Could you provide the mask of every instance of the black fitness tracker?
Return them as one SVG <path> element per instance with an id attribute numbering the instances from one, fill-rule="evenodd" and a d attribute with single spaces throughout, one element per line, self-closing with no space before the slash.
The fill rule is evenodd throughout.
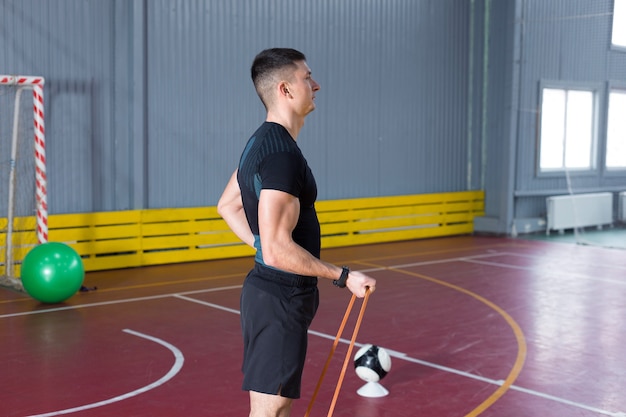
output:
<path id="1" fill-rule="evenodd" d="M 339 279 L 333 280 L 333 284 L 338 287 L 341 288 L 345 288 L 346 286 L 346 282 L 350 271 L 348 267 L 344 266 L 342 266 L 342 271 Z"/>

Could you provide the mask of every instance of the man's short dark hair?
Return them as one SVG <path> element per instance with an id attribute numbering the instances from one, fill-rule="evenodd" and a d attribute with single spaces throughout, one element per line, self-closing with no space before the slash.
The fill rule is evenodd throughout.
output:
<path id="1" fill-rule="evenodd" d="M 282 76 L 285 69 L 295 69 L 297 61 L 306 61 L 306 57 L 302 52 L 289 48 L 272 48 L 261 51 L 254 59 L 251 69 L 251 76 L 256 90 L 259 96 L 266 107 L 266 109 L 268 105 L 267 101 L 270 97 L 268 95 L 278 76 Z"/>

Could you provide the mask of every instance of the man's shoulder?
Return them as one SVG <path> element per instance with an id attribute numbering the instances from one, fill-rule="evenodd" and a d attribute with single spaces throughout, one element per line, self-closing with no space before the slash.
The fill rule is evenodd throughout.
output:
<path id="1" fill-rule="evenodd" d="M 255 140 L 260 147 L 265 148 L 263 154 L 281 153 L 285 152 L 292 153 L 299 153 L 299 149 L 297 145 L 283 126 L 275 123 L 266 122 L 257 132 L 255 136 Z"/>

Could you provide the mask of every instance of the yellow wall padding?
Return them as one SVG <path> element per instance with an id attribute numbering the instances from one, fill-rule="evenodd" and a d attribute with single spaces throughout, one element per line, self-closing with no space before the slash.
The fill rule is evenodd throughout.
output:
<path id="1" fill-rule="evenodd" d="M 217 213 L 216 207 L 155 209 L 52 215 L 48 219 L 49 241 L 64 242 L 73 247 L 83 258 L 85 270 L 90 271 L 239 257 L 253 255 L 253 250 L 240 242 Z M 479 191 L 458 192 L 321 201 L 316 204 L 322 232 L 322 248 L 328 248 L 473 233 L 473 218 L 484 214 L 484 192 Z M 27 250 L 21 250 L 14 256 L 22 260 Z M 5 245 L 6 234 L 0 231 L 0 244 Z M 34 223 L 34 218 L 22 218 L 15 221 Z"/>

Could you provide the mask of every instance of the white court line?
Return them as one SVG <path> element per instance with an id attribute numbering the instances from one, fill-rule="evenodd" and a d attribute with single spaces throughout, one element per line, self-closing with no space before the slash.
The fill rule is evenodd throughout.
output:
<path id="1" fill-rule="evenodd" d="M 224 311 L 236 314 L 240 314 L 240 311 L 215 304 L 184 296 L 179 294 L 174 294 L 173 297 L 192 302 L 200 304 L 207 306 Z"/>
<path id="2" fill-rule="evenodd" d="M 185 295 L 220 291 L 241 288 L 241 285 L 229 286 L 216 288 L 196 290 L 178 293 L 170 293 L 152 296 L 141 297 L 110 301 L 69 306 L 59 307 L 16 313 L 0 315 L 0 319 L 21 316 L 39 314 L 43 313 L 78 309 L 92 307 L 104 306 L 117 304 L 133 302 L 159 299 L 172 297 L 177 294 L 181 294 Z"/>
<path id="3" fill-rule="evenodd" d="M 375 272 L 390 269 L 400 269 L 419 266 L 431 265 L 447 263 L 452 262 L 459 262 L 464 261 L 470 259 L 477 259 L 481 258 L 499 256 L 501 253 L 489 253 L 487 254 L 477 255 L 466 257 L 460 257 L 440 259 L 439 260 L 423 261 L 416 262 L 385 267 L 379 267 L 364 269 L 359 268 L 358 270 L 365 273 L 368 272 Z"/>
<path id="4" fill-rule="evenodd" d="M 401 269 L 452 262 L 465 262 L 511 269 L 539 272 L 543 274 L 563 276 L 565 274 L 561 271 L 551 271 L 540 268 L 515 265 L 508 264 L 495 261 L 490 261 L 480 260 L 483 258 L 490 258 L 502 256 L 513 256 L 534 259 L 540 259 L 542 258 L 534 255 L 512 253 L 510 252 L 493 252 L 485 254 L 463 257 L 450 258 L 438 260 L 418 262 L 404 264 L 387 267 L 381 267 L 361 270 L 364 272 L 375 272 L 388 269 Z M 607 278 L 603 278 L 591 277 L 584 274 L 570 273 L 566 273 L 567 277 L 572 277 L 594 281 L 611 283 L 615 284 L 626 285 L 626 280 L 618 280 Z M 603 265 L 601 266 L 616 269 L 626 269 L 626 268 L 618 265 Z"/>
<path id="5" fill-rule="evenodd" d="M 407 361 L 461 376 L 491 384 L 498 386 L 503 386 L 504 380 L 495 380 L 440 365 L 410 357 L 403 353 L 386 349 L 391 356 Z M 580 403 L 547 394 L 537 391 L 520 387 L 515 385 L 511 385 L 510 389 L 570 406 L 613 417 L 625 417 L 626 413 L 618 412 L 613 412 L 597 408 Z"/>
<path id="6" fill-rule="evenodd" d="M 17 316 L 72 309 L 115 304 L 120 303 L 140 301 L 171 297 L 175 297 L 189 301 L 187 297 L 181 297 L 186 295 L 241 288 L 241 285 L 232 286 L 177 293 L 172 293 L 155 296 L 142 297 L 106 302 L 56 308 L 19 313 L 0 315 L 0 319 Z M 501 252 L 493 252 L 487 254 L 464 257 L 459 257 L 391 266 L 366 269 L 359 269 L 364 272 L 372 272 L 426 265 L 460 261 L 465 262 L 470 262 L 474 259 L 516 254 Z M 626 412 L 613 412 L 596 408 L 539 392 L 512 385 L 510 389 L 547 399 L 612 417 L 626 417 Z M 413 358 L 401 352 L 389 351 L 391 355 L 403 360 L 416 363 L 436 369 L 500 386 L 504 381 L 493 380 L 469 373 Z M 193 300 L 193 302 L 237 314 L 239 311 L 199 300 Z M 314 335 L 334 340 L 334 336 L 311 331 Z M 341 338 L 341 342 L 346 344 L 350 342 Z M 497 266 L 506 267 L 506 264 L 497 264 Z M 513 265 L 509 265 L 510 268 L 518 268 Z"/>
<path id="7" fill-rule="evenodd" d="M 530 259 L 544 259 L 546 256 L 539 256 L 534 254 L 518 253 L 502 251 L 497 253 L 498 256 L 511 256 Z M 582 263 L 588 266 L 596 266 L 611 269 L 626 270 L 626 265 L 610 264 L 605 263 L 601 263 L 583 262 L 577 259 L 576 262 Z"/>
<path id="8" fill-rule="evenodd" d="M 465 256 L 428 261 L 423 261 L 397 265 L 391 267 L 389 268 L 401 269 L 411 267 L 430 265 L 446 263 L 459 261 L 460 262 L 465 261 L 469 259 L 477 259 L 493 257 L 500 256 L 500 252 L 491 252 L 486 254 L 469 256 Z"/>
<path id="9" fill-rule="evenodd" d="M 568 272 L 553 270 L 548 270 L 541 268 L 527 267 L 496 262 L 471 259 L 464 260 L 465 262 L 510 269 L 522 270 L 534 272 L 546 275 L 562 277 L 565 276 L 569 278 L 573 278 L 597 282 L 603 282 L 621 285 L 626 285 L 626 280 L 619 280 L 607 278 L 592 277 L 585 274 L 578 274 L 574 272 Z"/>
<path id="10" fill-rule="evenodd" d="M 385 348 L 386 351 L 393 357 L 406 361 L 419 364 L 423 366 L 431 368 L 498 386 L 503 386 L 504 380 L 496 380 L 484 377 L 452 368 L 410 357 L 405 353 L 400 352 Z M 570 406 L 613 417 L 626 417 L 626 413 L 608 411 L 547 394 L 513 385 L 511 384 L 510 389 Z M 241 314 L 236 310 L 211 303 L 183 296 L 174 295 L 174 297 L 236 314 Z M 318 337 L 334 341 L 336 336 L 331 335 L 309 329 L 308 333 Z M 340 338 L 339 341 L 344 344 L 349 345 L 351 340 Z M 355 343 L 355 346 L 360 347 L 364 345 L 360 343 Z"/>
<path id="11" fill-rule="evenodd" d="M 81 406 L 42 414 L 31 415 L 26 417 L 48 417 L 73 413 L 90 409 L 107 405 L 127 399 L 138 395 L 153 389 L 165 383 L 171 379 L 179 372 L 183 365 L 184 361 L 184 357 L 181 351 L 174 346 L 160 339 L 147 335 L 128 329 L 124 329 L 123 331 L 130 334 L 155 342 L 165 347 L 171 351 L 175 357 L 175 361 L 169 372 L 158 380 L 150 384 L 138 389 L 119 396 L 114 397 L 109 399 Z"/>
<path id="12" fill-rule="evenodd" d="M 233 289 L 238 289 L 243 286 L 240 284 L 238 285 L 228 286 L 215 288 L 198 290 L 176 293 L 170 293 L 158 295 L 132 298 L 102 302 L 60 307 L 56 307 L 45 309 L 0 315 L 0 319 L 14 317 L 60 311 L 111 305 L 123 303 L 152 300 L 166 298 L 179 295 L 187 295 L 210 292 L 214 292 Z M 374 272 L 386 270 L 390 268 L 401 268 L 458 261 L 461 261 L 469 259 L 493 256 L 497 256 L 499 253 L 491 253 L 489 254 L 477 255 L 470 257 L 463 257 L 449 258 L 440 260 L 419 262 L 410 264 L 406 264 L 388 267 L 379 267 L 359 270 L 363 272 Z"/>

